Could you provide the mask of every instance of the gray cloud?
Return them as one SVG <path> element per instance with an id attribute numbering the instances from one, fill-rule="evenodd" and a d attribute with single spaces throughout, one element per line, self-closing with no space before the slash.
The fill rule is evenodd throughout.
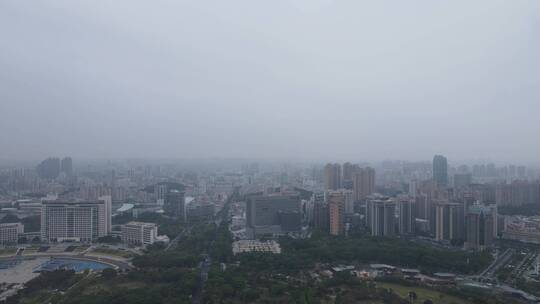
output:
<path id="1" fill-rule="evenodd" d="M 33 158 L 68 154 L 79 157 L 270 157 L 375 159 L 390 158 L 429 159 L 434 153 L 443 153 L 452 158 L 487 158 L 498 160 L 536 161 L 539 154 L 540 74 L 540 1 L 425 1 L 389 2 L 311 0 L 279 1 L 27 1 L 5 0 L 0 3 L 0 154 L 6 158 Z"/>

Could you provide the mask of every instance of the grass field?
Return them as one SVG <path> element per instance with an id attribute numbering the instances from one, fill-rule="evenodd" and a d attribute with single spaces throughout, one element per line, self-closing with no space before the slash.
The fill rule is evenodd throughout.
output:
<path id="1" fill-rule="evenodd" d="M 17 250 L 16 248 L 3 248 L 1 249 L 0 250 L 0 256 L 7 256 L 15 254 Z"/>
<path id="2" fill-rule="evenodd" d="M 124 258 L 128 258 L 133 257 L 133 254 L 132 253 L 128 251 L 124 251 L 118 250 L 102 247 L 99 247 L 92 250 L 92 253 L 107 255 L 116 256 Z"/>
<path id="3" fill-rule="evenodd" d="M 408 299 L 408 295 L 410 291 L 414 291 L 418 297 L 415 301 L 415 303 L 422 303 L 429 298 L 433 303 L 442 304 L 472 304 L 472 303 L 464 299 L 459 298 L 436 291 L 425 288 L 412 286 L 413 287 L 403 286 L 401 285 L 383 282 L 377 282 L 377 286 L 382 288 L 391 289 L 397 294 L 403 298 Z"/>
<path id="4" fill-rule="evenodd" d="M 90 247 L 91 246 L 84 245 L 82 246 L 77 246 L 74 250 L 75 253 L 79 253 L 82 252 Z"/>

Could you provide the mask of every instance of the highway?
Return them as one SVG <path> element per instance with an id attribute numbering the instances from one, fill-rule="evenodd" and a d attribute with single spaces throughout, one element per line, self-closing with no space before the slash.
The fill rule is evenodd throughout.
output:
<path id="1" fill-rule="evenodd" d="M 514 253 L 514 249 L 508 249 L 498 256 L 496 260 L 495 260 L 479 275 L 479 279 L 482 280 L 488 280 L 493 279 L 497 270 L 505 265 L 510 259 Z"/>
<path id="2" fill-rule="evenodd" d="M 506 281 L 506 283 L 512 284 L 526 272 L 536 260 L 537 258 L 537 253 L 535 252 L 531 252 L 526 255 L 512 272 L 511 274 Z"/>

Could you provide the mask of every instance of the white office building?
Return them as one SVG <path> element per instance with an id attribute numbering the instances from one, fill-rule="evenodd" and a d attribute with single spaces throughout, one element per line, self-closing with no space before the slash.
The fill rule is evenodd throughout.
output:
<path id="1" fill-rule="evenodd" d="M 108 235 L 112 232 L 112 198 L 109 194 L 104 196 L 100 196 L 97 200 L 102 201 L 105 203 L 105 225 L 106 225 L 105 229 Z"/>
<path id="2" fill-rule="evenodd" d="M 104 236 L 108 235 L 110 231 L 111 215 L 110 211 L 111 200 L 103 199 L 97 201 L 85 202 L 73 201 L 75 202 L 61 202 L 57 201 L 43 202 L 41 218 L 41 237 L 43 241 L 54 242 L 71 241 L 86 242 L 90 242 Z"/>
<path id="3" fill-rule="evenodd" d="M 158 240 L 158 226 L 154 223 L 134 222 L 130 222 L 122 226 L 122 239 L 124 243 L 137 246 L 144 245 L 148 245 L 152 244 Z"/>
<path id="4" fill-rule="evenodd" d="M 0 244 L 10 244 L 17 243 L 19 236 L 23 234 L 24 232 L 24 225 L 20 223 L 2 223 L 4 224 L 0 224 Z"/>

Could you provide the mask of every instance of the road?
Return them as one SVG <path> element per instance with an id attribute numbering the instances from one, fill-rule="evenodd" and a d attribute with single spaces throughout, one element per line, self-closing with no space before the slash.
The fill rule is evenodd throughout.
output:
<path id="1" fill-rule="evenodd" d="M 508 249 L 505 251 L 497 257 L 497 259 L 492 262 L 479 276 L 479 280 L 483 281 L 484 280 L 489 280 L 494 278 L 496 272 L 499 268 L 504 266 L 510 259 L 514 253 L 514 249 Z"/>
<path id="2" fill-rule="evenodd" d="M 185 229 L 180 233 L 172 240 L 170 241 L 168 245 L 165 249 L 165 251 L 167 251 L 177 246 L 180 240 L 181 239 L 185 236 L 191 233 L 191 227 L 189 227 Z"/>
<path id="3" fill-rule="evenodd" d="M 511 284 L 513 285 L 517 279 L 521 277 L 531 266 L 536 260 L 537 258 L 537 253 L 535 252 L 530 252 L 524 257 L 513 271 L 506 281 L 506 283 Z"/>
<path id="4" fill-rule="evenodd" d="M 215 242 L 217 236 L 218 230 L 222 222 L 226 223 L 229 216 L 229 207 L 232 201 L 236 198 L 237 192 L 235 192 L 228 200 L 222 209 L 217 215 L 217 217 L 214 223 L 215 227 L 214 233 L 211 240 L 208 245 L 205 251 L 200 255 L 205 258 L 200 262 L 199 266 L 200 270 L 198 283 L 192 296 L 192 304 L 200 304 L 202 299 L 205 285 L 208 279 L 208 275 L 210 268 L 212 264 L 212 260 L 209 254 L 210 250 L 213 246 Z"/>
<path id="5" fill-rule="evenodd" d="M 199 265 L 200 269 L 200 275 L 199 273 L 198 283 L 197 287 L 192 295 L 192 304 L 200 304 L 202 299 L 204 289 L 206 282 L 208 279 L 208 273 L 210 269 L 211 263 L 212 265 L 212 260 L 210 256 L 206 256 L 203 261 L 201 261 Z"/>

